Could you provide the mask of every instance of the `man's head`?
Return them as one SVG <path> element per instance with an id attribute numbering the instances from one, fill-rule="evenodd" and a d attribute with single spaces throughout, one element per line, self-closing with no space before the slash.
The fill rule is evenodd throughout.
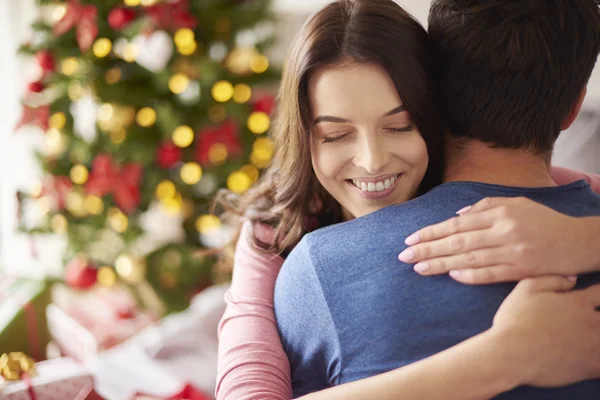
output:
<path id="1" fill-rule="evenodd" d="M 600 51 L 600 0 L 433 0 L 429 16 L 429 32 L 435 45 L 440 68 L 439 86 L 450 132 L 455 137 L 479 140 L 498 147 L 526 149 L 545 155 L 549 154 L 561 130 L 566 129 L 576 117 L 585 94 L 585 89 Z"/>

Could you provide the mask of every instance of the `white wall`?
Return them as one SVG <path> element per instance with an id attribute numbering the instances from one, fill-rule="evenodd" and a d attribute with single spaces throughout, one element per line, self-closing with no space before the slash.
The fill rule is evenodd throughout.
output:
<path id="1" fill-rule="evenodd" d="M 274 0 L 275 10 L 285 15 L 289 14 L 293 14 L 305 16 L 314 12 L 324 5 L 330 2 L 330 0 Z M 584 107 L 588 109 L 596 110 L 600 109 L 600 63 L 596 67 L 588 86 L 588 95 Z M 430 0 L 395 0 L 413 15 L 422 23 L 426 26 L 427 17 L 429 8 Z"/>

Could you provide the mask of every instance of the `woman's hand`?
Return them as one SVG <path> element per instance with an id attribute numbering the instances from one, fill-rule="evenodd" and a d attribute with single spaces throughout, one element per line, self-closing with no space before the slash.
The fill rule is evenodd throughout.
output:
<path id="1" fill-rule="evenodd" d="M 600 285 L 592 286 L 583 290 L 571 291 L 575 284 L 575 280 L 556 276 L 548 276 L 528 279 L 519 282 L 511 294 L 505 299 L 495 316 L 492 328 L 486 333 L 491 335 L 490 345 L 498 346 L 503 358 L 514 361 L 514 371 L 520 375 L 517 381 L 521 384 L 543 387 L 553 387 L 566 385 L 589 379 L 596 379 L 600 377 L 600 314 L 596 309 L 600 306 Z"/>
<path id="2" fill-rule="evenodd" d="M 567 216 L 526 198 L 487 198 L 470 207 L 457 211 L 458 216 L 441 223 L 424 228 L 406 239 L 406 244 L 410 246 L 398 256 L 401 261 L 415 263 L 414 270 L 423 275 L 434 275 L 448 273 L 457 281 L 467 284 L 483 284 L 519 280 L 530 277 L 554 274 L 559 275 L 575 275 L 591 271 L 600 264 L 598 246 L 600 242 L 600 217 L 576 218 Z"/>

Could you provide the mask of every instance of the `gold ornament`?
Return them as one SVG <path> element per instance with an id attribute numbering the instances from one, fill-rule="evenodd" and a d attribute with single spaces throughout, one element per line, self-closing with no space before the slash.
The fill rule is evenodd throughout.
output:
<path id="1" fill-rule="evenodd" d="M 189 87 L 190 81 L 188 76 L 182 73 L 176 73 L 170 77 L 168 82 L 168 86 L 171 91 L 176 94 L 180 94 L 184 92 Z"/>
<path id="2" fill-rule="evenodd" d="M 95 56 L 99 58 L 103 58 L 110 54 L 110 53 L 112 49 L 112 42 L 107 38 L 99 38 L 94 42 L 93 47 L 92 49 Z"/>
<path id="3" fill-rule="evenodd" d="M 258 54 L 254 56 L 250 62 L 250 68 L 254 73 L 259 74 L 263 73 L 267 70 L 269 66 L 269 62 L 268 58 L 263 55 Z"/>
<path id="4" fill-rule="evenodd" d="M 183 202 L 182 197 L 180 193 L 176 193 L 173 197 L 166 197 L 162 199 L 160 203 L 163 208 L 166 212 L 174 215 L 179 214 L 182 210 Z"/>
<path id="5" fill-rule="evenodd" d="M 82 95 L 83 93 L 83 89 L 81 84 L 79 81 L 73 80 L 75 81 L 72 81 L 68 84 L 67 93 L 70 100 L 75 101 L 79 99 Z"/>
<path id="6" fill-rule="evenodd" d="M 174 41 L 177 47 L 188 47 L 195 43 L 195 37 L 194 33 L 191 29 L 187 28 L 182 28 L 177 30 L 174 36 Z"/>
<path id="7" fill-rule="evenodd" d="M 139 6 L 141 4 L 141 0 L 124 0 L 125 5 L 131 7 Z"/>
<path id="8" fill-rule="evenodd" d="M 153 125 L 156 121 L 156 114 L 155 110 L 149 107 L 144 107 L 138 111 L 136 118 L 137 124 L 143 127 L 149 127 Z"/>
<path id="9" fill-rule="evenodd" d="M 237 103 L 242 104 L 247 102 L 250 100 L 252 92 L 250 87 L 246 84 L 237 84 L 234 88 L 233 100 Z"/>
<path id="10" fill-rule="evenodd" d="M 194 139 L 194 132 L 191 127 L 184 125 L 178 127 L 173 131 L 172 138 L 174 144 L 179 147 L 184 148 L 190 146 Z"/>
<path id="11" fill-rule="evenodd" d="M 108 69 L 105 75 L 105 80 L 107 84 L 112 85 L 120 81 L 122 77 L 122 72 L 120 68 L 115 68 Z"/>
<path id="12" fill-rule="evenodd" d="M 249 177 L 244 172 L 237 171 L 230 174 L 227 180 L 227 185 L 228 189 L 237 194 L 242 194 L 247 191 L 250 187 L 252 183 Z"/>
<path id="13" fill-rule="evenodd" d="M 71 191 L 66 198 L 66 207 L 69 212 L 74 216 L 78 218 L 85 217 L 86 213 L 84 206 L 84 201 L 83 197 L 81 193 L 77 191 Z"/>
<path id="14" fill-rule="evenodd" d="M 227 158 L 228 154 L 227 148 L 224 144 L 220 143 L 215 143 L 210 147 L 208 155 L 210 162 L 214 165 L 220 165 L 224 163 Z"/>
<path id="15" fill-rule="evenodd" d="M 217 123 L 224 121 L 226 119 L 227 115 L 226 111 L 224 107 L 219 105 L 215 105 L 210 108 L 208 114 L 209 118 L 212 122 Z"/>
<path id="16" fill-rule="evenodd" d="M 74 57 L 68 57 L 61 62 L 61 72 L 65 75 L 67 76 L 71 76 L 78 72 L 80 67 L 79 61 Z"/>
<path id="17" fill-rule="evenodd" d="M 76 164 L 78 165 L 73 166 L 70 171 L 70 177 L 74 184 L 83 185 L 88 179 L 89 174 L 87 169 L 84 165 L 80 164 Z"/>
<path id="18" fill-rule="evenodd" d="M 116 282 L 116 274 L 113 268 L 107 266 L 103 266 L 98 269 L 97 276 L 97 280 L 100 285 L 105 287 L 109 287 L 113 286 Z"/>
<path id="19" fill-rule="evenodd" d="M 145 260 L 134 256 L 130 254 L 122 254 L 115 260 L 115 268 L 118 275 L 123 281 L 129 284 L 139 284 L 145 280 L 147 268 Z"/>
<path id="20" fill-rule="evenodd" d="M 119 233 L 123 233 L 127 230 L 129 221 L 126 215 L 121 212 L 118 208 L 114 207 L 109 210 L 107 215 L 108 217 L 108 222 L 111 228 L 115 231 Z"/>
<path id="21" fill-rule="evenodd" d="M 196 50 L 197 48 L 197 44 L 196 42 L 192 42 L 190 45 L 186 46 L 178 46 L 177 49 L 180 54 L 186 56 L 192 55 Z"/>
<path id="22" fill-rule="evenodd" d="M 183 182 L 190 185 L 193 185 L 199 182 L 202 176 L 202 169 L 198 163 L 192 162 L 188 162 L 182 166 L 180 172 L 180 176 Z"/>
<path id="23" fill-rule="evenodd" d="M 252 183 L 256 182 L 258 180 L 259 176 L 259 171 L 255 166 L 248 164 L 246 164 L 240 168 L 240 172 L 241 172 L 247 175 L 250 179 Z"/>
<path id="24" fill-rule="evenodd" d="M 60 234 L 66 233 L 68 227 L 68 223 L 67 219 L 64 215 L 60 214 L 57 214 L 52 217 L 50 222 L 50 226 L 53 232 Z"/>
<path id="25" fill-rule="evenodd" d="M 211 92 L 214 99 L 218 102 L 226 102 L 232 98 L 234 92 L 233 85 L 227 81 L 222 80 L 215 83 L 212 88 Z"/>
<path id="26" fill-rule="evenodd" d="M 55 129 L 59 130 L 63 128 L 65 126 L 66 122 L 66 117 L 64 113 L 62 112 L 57 112 L 52 115 L 49 120 L 49 127 Z"/>
<path id="27" fill-rule="evenodd" d="M 267 132 L 270 126 L 270 117 L 266 113 L 259 111 L 255 111 L 250 114 L 247 120 L 247 125 L 249 130 L 253 133 L 258 135 Z"/>
<path id="28" fill-rule="evenodd" d="M 10 353 L 5 353 L 0 356 L 0 376 L 1 376 L 8 381 L 15 381 L 22 378 L 22 374 L 26 373 L 30 376 L 36 376 L 35 364 L 34 360 L 21 352 L 12 352 Z"/>
<path id="29" fill-rule="evenodd" d="M 47 153 L 50 157 L 56 157 L 62 154 L 65 150 L 67 145 L 67 141 L 66 136 L 62 134 L 59 130 L 52 128 L 47 131 L 45 138 Z"/>
<path id="30" fill-rule="evenodd" d="M 174 197 L 176 194 L 176 188 L 173 182 L 172 182 L 168 180 L 164 180 L 158 184 L 155 190 L 155 194 L 158 199 L 161 200 Z"/>
<path id="31" fill-rule="evenodd" d="M 219 218 L 215 215 L 211 214 L 205 214 L 207 215 L 202 215 L 197 218 L 195 224 L 196 229 L 199 233 L 203 234 L 207 234 L 213 232 L 221 227 L 221 222 Z"/>
<path id="32" fill-rule="evenodd" d="M 84 207 L 87 212 L 88 213 L 92 215 L 100 215 L 104 209 L 104 205 L 103 201 L 100 197 L 93 195 L 87 195 L 84 201 Z"/>

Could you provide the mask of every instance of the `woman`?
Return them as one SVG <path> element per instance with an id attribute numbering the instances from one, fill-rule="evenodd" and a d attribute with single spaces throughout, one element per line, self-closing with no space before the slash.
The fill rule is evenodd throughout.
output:
<path id="1" fill-rule="evenodd" d="M 296 38 L 288 54 L 280 94 L 278 124 L 273 133 L 277 154 L 275 164 L 258 185 L 240 199 L 221 198 L 232 216 L 241 216 L 245 221 L 236 249 L 232 287 L 227 296 L 228 307 L 220 326 L 220 353 L 219 378 L 216 391 L 218 399 L 289 399 L 291 395 L 289 363 L 279 341 L 273 314 L 272 294 L 276 276 L 285 256 L 304 235 L 311 230 L 367 214 L 386 206 L 407 201 L 441 183 L 443 154 L 443 127 L 433 81 L 435 66 L 427 34 L 419 24 L 391 0 L 365 0 L 361 1 L 337 1 L 325 7 L 308 21 Z M 540 281 L 525 281 L 519 285 L 499 310 L 493 327 L 489 331 L 430 358 L 385 374 L 312 394 L 310 398 L 397 398 L 408 393 L 415 398 L 449 398 L 448 386 L 457 399 L 488 398 L 521 384 L 558 385 L 583 379 L 585 374 L 560 369 L 573 354 L 564 350 L 559 344 L 568 339 L 561 327 L 581 324 L 582 330 L 594 309 L 586 309 L 585 316 L 570 311 L 576 304 L 565 301 L 558 292 L 572 288 L 572 282 L 563 278 L 545 278 Z M 390 165 L 396 174 L 374 182 L 362 177 L 375 175 L 383 163 Z M 338 150 L 357 143 L 365 149 L 360 154 L 347 156 Z M 548 363 L 557 364 L 550 377 L 543 367 Z M 548 333 L 540 352 L 539 331 Z M 559 320 L 554 318 L 558 304 L 563 306 Z M 540 371 L 532 376 L 521 376 L 522 371 Z M 432 376 L 442 385 L 429 385 Z M 511 315 L 520 315 L 515 322 Z"/>

